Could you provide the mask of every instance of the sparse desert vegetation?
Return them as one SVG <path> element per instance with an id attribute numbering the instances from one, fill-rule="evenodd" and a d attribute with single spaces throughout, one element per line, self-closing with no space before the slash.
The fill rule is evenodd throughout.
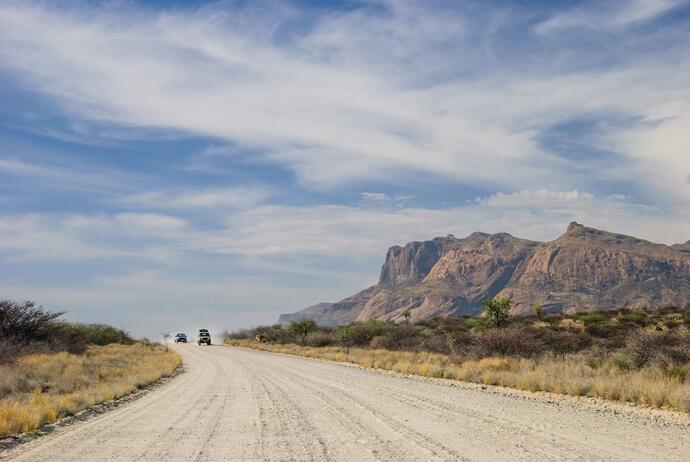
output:
<path id="1" fill-rule="evenodd" d="M 454 379 L 484 384 L 499 385 L 533 391 L 546 391 L 570 395 L 598 397 L 690 412 L 690 309 L 669 308 L 652 311 L 634 311 L 624 310 L 596 313 L 539 313 L 532 317 L 512 317 L 501 321 L 496 328 L 495 319 L 464 317 L 441 318 L 414 324 L 406 322 L 394 323 L 373 320 L 335 328 L 315 327 L 305 336 L 296 336 L 294 326 L 273 325 L 226 334 L 226 343 L 268 351 L 354 363 L 364 366 L 426 376 Z"/>
<path id="2" fill-rule="evenodd" d="M 61 417 L 73 414 L 101 402 L 121 397 L 143 386 L 173 373 L 182 360 L 176 353 L 160 345 L 136 341 L 120 329 L 101 324 L 75 324 L 60 320 L 61 313 L 52 313 L 29 302 L 21 304 L 5 300 L 0 303 L 0 437 L 34 430 Z"/>
<path id="3" fill-rule="evenodd" d="M 73 323 L 60 319 L 64 312 L 51 312 L 46 310 L 30 301 L 20 303 L 9 300 L 0 300 L 0 364 L 11 362 L 24 355 L 42 353 L 53 353 L 65 351 L 72 353 L 83 353 L 89 345 L 106 345 L 114 343 L 125 344 L 132 344 L 135 340 L 124 330 L 105 324 L 95 324 Z"/>

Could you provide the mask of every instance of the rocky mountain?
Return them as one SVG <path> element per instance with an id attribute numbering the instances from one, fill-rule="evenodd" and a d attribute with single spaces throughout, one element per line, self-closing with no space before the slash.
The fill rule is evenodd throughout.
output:
<path id="1" fill-rule="evenodd" d="M 574 310 L 581 311 L 596 311 L 626 307 L 631 309 L 669 305 L 683 306 L 690 302 L 690 242 L 669 246 L 571 223 L 564 234 L 554 241 L 544 243 L 516 238 L 507 233 L 489 234 L 477 232 L 459 240 L 452 235 L 390 248 L 377 284 L 336 303 L 321 303 L 291 314 L 281 315 L 279 322 L 308 317 L 324 325 L 336 325 L 373 318 L 398 319 L 403 311 L 410 309 L 413 321 L 438 316 L 479 314 L 481 302 L 488 297 L 510 297 L 514 300 L 513 314 L 530 314 L 535 304 L 542 304 L 546 311 Z"/>

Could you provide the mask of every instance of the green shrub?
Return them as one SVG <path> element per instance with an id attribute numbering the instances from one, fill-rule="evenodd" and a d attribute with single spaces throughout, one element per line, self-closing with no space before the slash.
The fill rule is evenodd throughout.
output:
<path id="1" fill-rule="evenodd" d="M 627 312 L 629 313 L 624 313 L 616 317 L 619 322 L 623 324 L 634 324 L 643 327 L 649 325 L 650 321 L 649 317 L 643 313 L 635 312 Z"/>
<path id="2" fill-rule="evenodd" d="M 47 340 L 50 336 L 49 330 L 54 324 L 65 312 L 50 312 L 30 301 L 19 303 L 9 300 L 0 300 L 0 337 L 5 338 L 12 338 L 22 343 L 39 340 Z"/>
<path id="3" fill-rule="evenodd" d="M 317 347 L 322 347 L 334 345 L 338 342 L 334 333 L 330 331 L 319 331 L 310 334 L 306 337 L 304 342 L 306 346 Z"/>
<path id="4" fill-rule="evenodd" d="M 393 350 L 416 350 L 420 348 L 423 338 L 420 334 L 416 326 L 405 323 L 401 324 L 396 324 L 390 325 L 381 335 L 372 337 L 371 346 L 375 348 L 383 348 Z"/>
<path id="5" fill-rule="evenodd" d="M 317 330 L 317 325 L 314 319 L 307 318 L 303 319 L 295 320 L 289 322 L 288 327 L 288 331 L 296 337 L 300 343 L 304 344 L 306 337 Z"/>
<path id="6" fill-rule="evenodd" d="M 617 368 L 621 370 L 627 371 L 631 368 L 630 363 L 627 358 L 621 357 L 622 356 L 617 356 L 612 359 L 612 364 Z"/>
<path id="7" fill-rule="evenodd" d="M 82 342 L 86 344 L 102 346 L 115 343 L 126 344 L 134 344 L 134 340 L 128 333 L 121 329 L 105 324 L 96 323 L 92 324 L 74 323 L 60 322 L 51 327 L 53 337 L 64 339 L 69 342 Z"/>
<path id="8" fill-rule="evenodd" d="M 0 362 L 11 362 L 20 356 L 28 354 L 47 353 L 62 351 L 73 353 L 83 353 L 89 345 L 98 345 L 102 346 L 115 343 L 130 344 L 134 342 L 133 338 L 123 330 L 104 324 L 92 324 L 70 323 L 59 319 L 65 312 L 50 312 L 29 301 L 20 304 L 9 300 L 1 300 L 0 305 Z"/>
<path id="9" fill-rule="evenodd" d="M 339 327 L 336 334 L 339 343 L 346 348 L 357 346 L 364 347 L 369 346 L 373 339 L 384 335 L 389 328 L 389 324 L 375 319 L 371 319 L 365 323 L 356 323 L 346 326 Z"/>
<path id="10" fill-rule="evenodd" d="M 265 343 L 280 343 L 278 344 L 294 343 L 296 340 L 295 336 L 280 324 L 276 324 L 271 326 L 264 326 L 253 329 L 254 338 L 260 340 Z"/>
<path id="11" fill-rule="evenodd" d="M 509 318 L 509 314 L 513 301 L 508 298 L 490 298 L 483 301 L 481 306 L 481 310 L 484 316 L 482 324 L 486 327 L 491 328 L 500 328 L 505 326 Z"/>
<path id="12" fill-rule="evenodd" d="M 537 335 L 530 329 L 517 327 L 509 327 L 502 329 L 491 329 L 475 334 L 473 345 L 473 352 L 476 357 L 502 356 L 525 357 L 533 357 L 544 351 L 546 346 L 544 340 Z"/>
<path id="13" fill-rule="evenodd" d="M 610 317 L 603 314 L 582 314 L 578 315 L 578 319 L 584 322 L 585 326 L 589 326 L 600 325 L 607 323 Z"/>

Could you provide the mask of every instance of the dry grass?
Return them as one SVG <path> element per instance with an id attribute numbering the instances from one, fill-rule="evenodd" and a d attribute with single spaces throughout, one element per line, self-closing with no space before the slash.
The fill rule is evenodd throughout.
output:
<path id="1" fill-rule="evenodd" d="M 690 413 L 690 364 L 675 368 L 672 374 L 656 366 L 645 367 L 638 370 L 628 370 L 613 356 L 594 362 L 582 355 L 528 359 L 493 357 L 477 360 L 465 359 L 429 352 L 410 352 L 375 349 L 328 347 L 315 348 L 292 345 L 265 344 L 247 340 L 230 340 L 228 344 L 266 351 L 353 363 L 366 367 L 389 370 L 407 374 L 444 378 L 491 385 L 497 385 L 532 391 L 545 391 L 569 395 L 596 397 L 614 400 L 639 403 L 653 407 L 680 410 Z"/>
<path id="2" fill-rule="evenodd" d="M 89 348 L 83 355 L 64 353 L 31 355 L 20 358 L 15 364 L 0 366 L 0 437 L 34 430 L 45 424 L 105 401 L 121 397 L 174 372 L 181 362 L 181 358 L 173 351 L 166 351 L 162 346 L 141 344 L 127 345 L 112 344 L 107 346 Z"/>

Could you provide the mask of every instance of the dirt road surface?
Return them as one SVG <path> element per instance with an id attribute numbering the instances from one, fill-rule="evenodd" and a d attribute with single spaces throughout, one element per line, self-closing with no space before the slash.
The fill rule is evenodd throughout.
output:
<path id="1" fill-rule="evenodd" d="M 176 345 L 183 357 L 188 371 L 144 397 L 111 412 L 15 448 L 3 458 L 19 461 L 242 461 L 276 460 L 317 461 L 434 461 L 439 460 L 496 461 L 537 460 L 690 461 L 690 429 L 680 423 L 612 412 L 606 406 L 511 396 L 493 390 L 374 372 L 347 365 L 217 346 Z"/>

